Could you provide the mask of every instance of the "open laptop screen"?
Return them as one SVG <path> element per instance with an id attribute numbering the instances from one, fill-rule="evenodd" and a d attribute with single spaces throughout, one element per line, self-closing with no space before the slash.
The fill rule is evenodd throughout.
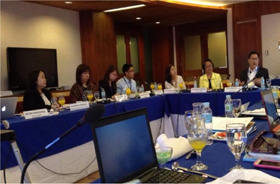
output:
<path id="1" fill-rule="evenodd" d="M 275 126 L 277 126 L 278 115 L 276 106 L 275 105 L 273 95 L 271 91 L 262 91 L 263 105 L 264 105 L 267 116 L 267 117 L 271 131 Z"/>
<path id="2" fill-rule="evenodd" d="M 131 180 L 148 170 L 158 165 L 154 149 L 150 128 L 145 109 L 142 109 L 102 119 L 99 122 L 97 126 L 93 125 L 93 131 L 95 148 L 98 160 L 98 164 L 102 182 L 123 182 Z"/>

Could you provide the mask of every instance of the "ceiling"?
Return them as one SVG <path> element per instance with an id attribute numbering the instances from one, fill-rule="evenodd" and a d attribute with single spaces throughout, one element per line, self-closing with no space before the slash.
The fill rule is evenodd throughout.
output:
<path id="1" fill-rule="evenodd" d="M 107 13 L 117 22 L 136 25 L 141 26 L 145 26 L 152 27 L 150 26 L 171 25 L 175 25 L 204 20 L 209 20 L 226 19 L 227 10 L 223 7 L 206 6 L 204 5 L 200 6 L 187 3 L 178 2 L 174 3 L 170 3 L 170 1 L 156 0 L 149 0 L 127 1 L 95 1 L 89 0 L 85 1 L 77 0 L 72 2 L 72 4 L 67 4 L 63 1 L 27 1 L 30 2 L 65 9 L 76 11 L 86 11 L 103 12 L 104 10 L 142 4 L 145 4 L 146 6 L 139 8 L 122 11 L 113 12 Z M 241 1 L 212 0 L 212 2 L 220 2 L 228 4 L 236 3 Z M 136 20 L 136 17 L 141 17 L 141 20 Z M 159 20 L 160 24 L 154 24 Z"/>

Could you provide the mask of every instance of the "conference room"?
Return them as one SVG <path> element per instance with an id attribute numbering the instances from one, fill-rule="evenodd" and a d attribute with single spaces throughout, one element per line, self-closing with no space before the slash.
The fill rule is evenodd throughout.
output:
<path id="1" fill-rule="evenodd" d="M 27 2 L 23 1 L 11 2 L 5 1 L 1 2 L 1 91 L 12 91 L 18 100 L 17 112 L 22 112 L 23 93 L 25 89 L 18 89 L 10 84 L 12 67 L 19 72 L 14 79 L 26 78 L 31 64 L 8 64 L 15 53 L 7 52 L 16 49 L 33 49 L 33 51 L 51 51 L 55 57 L 54 65 L 50 63 L 41 69 L 46 73 L 48 87 L 56 97 L 63 95 L 67 104 L 71 86 L 75 83 L 75 73 L 78 65 L 85 64 L 91 68 L 91 82 L 94 87 L 94 91 L 98 91 L 98 82 L 103 79 L 106 70 L 109 65 L 115 65 L 118 69 L 118 79 L 123 78 L 122 67 L 125 63 L 132 64 L 135 73 L 134 78 L 138 87 L 143 85 L 146 91 L 150 91 L 150 83 L 164 84 L 166 67 L 171 64 L 183 78 L 186 88 L 185 92 L 150 96 L 152 97 L 130 99 L 123 102 L 112 102 L 105 105 L 104 117 L 146 107 L 154 143 L 160 134 L 165 133 L 169 138 L 186 135 L 184 112 L 192 109 L 193 102 L 209 102 L 214 116 L 224 116 L 224 103 L 227 94 L 234 93 L 213 90 L 205 93 L 191 93 L 195 79 L 199 84 L 199 78 L 203 75 L 202 68 L 204 61 L 209 57 L 214 63 L 213 71 L 221 76 L 225 88 L 230 80 L 233 85 L 236 79 L 240 79 L 241 71 L 249 67 L 248 62 L 248 53 L 253 50 L 259 52 L 259 66 L 268 69 L 273 85 L 279 85 L 279 71 L 275 63 L 279 63 L 279 27 L 278 23 L 280 8 L 279 1 L 256 1 L 242 2 L 236 1 L 226 5 L 223 1 L 212 4 L 194 4 L 190 2 L 174 1 L 148 1 L 75 1 L 67 3 L 63 1 L 41 1 Z M 98 171 L 98 166 L 95 153 L 90 125 L 85 124 L 42 155 L 28 167 L 27 172 L 33 182 L 76 182 Z M 67 109 L 54 116 L 26 119 L 18 115 L 7 120 L 11 124 L 9 129 L 15 130 L 17 142 L 25 163 L 31 156 L 43 148 L 78 122 L 83 116 L 87 109 L 83 109 L 71 111 Z M 234 166 L 234 159 L 225 142 L 215 141 L 212 146 L 206 146 L 202 154 L 202 161 L 210 167 L 204 172 L 221 177 L 228 173 L 230 168 Z M 21 173 L 15 158 L 11 155 L 7 163 L 6 176 L 7 182 L 19 182 Z M 250 106 L 261 102 L 260 90 L 239 92 L 234 98 L 242 99 L 242 103 L 250 102 Z M 1 175 L 3 175 L 4 164 L 10 149 L 9 142 L 1 142 Z M 179 160 L 184 167 L 191 167 L 195 162 L 197 157 L 193 156 L 188 160 Z M 227 153 L 227 165 L 221 164 L 213 155 L 219 156 L 223 153 Z M 104 12 L 111 9 L 137 5 L 141 7 L 120 11 Z M 256 122 L 258 129 L 250 137 L 254 137 L 263 128 L 269 129 L 264 124 Z M 277 176 L 275 170 L 259 169 L 273 176 Z M 253 163 L 241 162 L 244 168 L 254 168 Z M 33 62 L 38 64 L 45 59 L 37 55 L 37 60 Z M 48 67 L 51 67 L 49 71 L 57 71 L 53 74 L 48 73 Z M 2 123 L 0 129 L 6 129 Z M 169 169 L 173 162 L 169 162 Z M 47 77 L 52 75 L 53 79 Z"/>

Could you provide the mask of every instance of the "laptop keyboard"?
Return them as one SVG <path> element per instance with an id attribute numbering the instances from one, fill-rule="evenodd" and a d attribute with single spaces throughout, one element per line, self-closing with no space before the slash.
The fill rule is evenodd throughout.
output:
<path id="1" fill-rule="evenodd" d="M 155 169 L 152 173 L 145 176 L 146 177 L 141 178 L 141 182 L 144 183 L 181 183 L 185 181 L 190 175 L 185 173 L 177 172 L 171 170 L 163 169 Z"/>

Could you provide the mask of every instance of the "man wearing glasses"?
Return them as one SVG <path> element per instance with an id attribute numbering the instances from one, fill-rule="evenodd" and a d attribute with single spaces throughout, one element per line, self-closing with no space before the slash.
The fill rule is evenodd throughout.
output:
<path id="1" fill-rule="evenodd" d="M 136 83 L 134 79 L 133 81 L 134 76 L 134 72 L 133 65 L 131 64 L 124 64 L 122 68 L 122 69 L 124 76 L 122 78 L 117 81 L 117 91 L 120 95 L 121 94 L 126 92 L 122 90 L 129 88 L 132 94 L 136 93 L 137 92 Z"/>
<path id="2" fill-rule="evenodd" d="M 240 85 L 242 86 L 248 82 L 252 80 L 253 80 L 254 84 L 259 87 L 261 86 L 261 77 L 264 77 L 265 82 L 269 77 L 268 69 L 258 66 L 259 62 L 259 53 L 255 51 L 251 51 L 248 56 L 248 58 L 249 68 L 245 69 L 241 72 L 240 79 Z"/>

